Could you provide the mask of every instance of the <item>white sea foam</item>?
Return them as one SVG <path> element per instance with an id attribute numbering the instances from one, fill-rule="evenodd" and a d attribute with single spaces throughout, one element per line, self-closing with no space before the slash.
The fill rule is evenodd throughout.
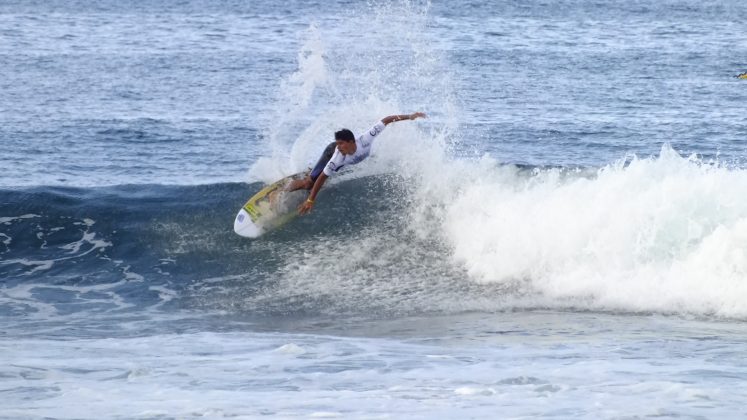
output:
<path id="1" fill-rule="evenodd" d="M 53 258 L 42 260 L 32 260 L 25 258 L 19 258 L 0 260 L 0 266 L 18 264 L 34 268 L 26 272 L 27 275 L 40 271 L 50 270 L 56 263 L 82 257 L 93 252 L 98 252 L 112 246 L 112 243 L 103 239 L 97 238 L 97 233 L 89 231 L 95 222 L 89 218 L 82 221 L 73 223 L 77 225 L 85 226 L 85 230 L 81 232 L 81 238 L 76 241 L 61 245 L 57 248 L 68 251 L 66 257 Z M 39 217 L 38 215 L 24 215 L 17 217 L 12 217 L 4 218 L 8 224 L 11 221 Z M 42 239 L 46 233 L 37 231 L 37 238 Z M 2 235 L 8 238 L 4 243 L 9 244 L 12 238 L 6 235 Z M 40 249 L 46 249 L 46 239 L 41 245 Z"/>
<path id="2" fill-rule="evenodd" d="M 294 343 L 290 343 L 281 346 L 274 350 L 278 353 L 290 355 L 300 355 L 305 353 L 305 350 L 300 346 Z"/>
<path id="3" fill-rule="evenodd" d="M 42 217 L 40 215 L 32 214 L 27 214 L 23 215 L 14 217 L 0 217 L 0 223 L 8 225 L 9 224 L 14 221 L 19 220 Z"/>
<path id="4" fill-rule="evenodd" d="M 531 176 L 508 176 L 487 172 L 480 181 L 466 184 L 445 204 L 444 231 L 453 246 L 455 261 L 464 265 L 474 281 L 508 283 L 537 294 L 546 305 L 573 305 L 596 309 L 639 311 L 687 312 L 735 317 L 747 316 L 747 230 L 747 202 L 741 199 L 747 189 L 747 171 L 727 168 L 682 157 L 666 145 L 660 156 L 611 165 L 592 176 L 566 175 L 557 170 L 538 171 Z"/>

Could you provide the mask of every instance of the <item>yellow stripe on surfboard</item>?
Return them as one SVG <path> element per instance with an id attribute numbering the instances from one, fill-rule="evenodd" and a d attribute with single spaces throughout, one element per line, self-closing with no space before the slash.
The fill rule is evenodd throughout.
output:
<path id="1" fill-rule="evenodd" d="M 297 178 L 303 174 L 296 174 L 284 178 L 276 182 L 265 187 L 249 199 L 243 207 L 250 216 L 251 220 L 255 222 L 265 214 L 272 212 L 272 204 L 271 200 L 273 192 L 278 191 L 285 187 L 288 183 Z"/>

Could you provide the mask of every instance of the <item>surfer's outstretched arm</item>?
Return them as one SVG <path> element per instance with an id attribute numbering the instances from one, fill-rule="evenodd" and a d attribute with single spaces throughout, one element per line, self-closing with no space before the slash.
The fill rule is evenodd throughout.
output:
<path id="1" fill-rule="evenodd" d="M 310 193 L 306 201 L 300 206 L 298 210 L 301 215 L 306 214 L 310 212 L 315 202 L 318 193 L 322 187 L 328 177 L 327 175 L 322 172 L 315 181 Z"/>
<path id="2" fill-rule="evenodd" d="M 381 120 L 385 125 L 391 124 L 389 123 L 405 120 L 413 120 L 419 118 L 425 118 L 426 114 L 421 112 L 417 112 L 412 114 L 392 115 L 386 117 Z"/>

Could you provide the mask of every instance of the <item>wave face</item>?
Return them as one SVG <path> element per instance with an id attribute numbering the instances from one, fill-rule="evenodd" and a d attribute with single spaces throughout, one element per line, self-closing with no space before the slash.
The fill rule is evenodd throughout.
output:
<path id="1" fill-rule="evenodd" d="M 127 186 L 96 188 L 39 188 L 3 191 L 4 215 L 0 222 L 0 276 L 5 279 L 2 308 L 7 315 L 131 311 L 145 308 L 218 310 L 254 316 L 343 315 L 360 316 L 546 308 L 634 312 L 678 313 L 735 318 L 747 317 L 743 303 L 747 295 L 747 207 L 739 193 L 747 188 L 747 171 L 682 157 L 667 147 L 659 157 L 623 161 L 595 171 L 554 168 L 521 168 L 484 159 L 469 165 L 459 160 L 432 162 L 433 176 L 420 168 L 402 167 L 396 175 L 343 176 L 326 189 L 313 213 L 255 241 L 242 239 L 230 231 L 236 208 L 262 184 L 217 184 L 198 186 Z"/>
<path id="2" fill-rule="evenodd" d="M 401 179 L 382 176 L 357 179 L 331 186 L 313 213 L 259 239 L 251 242 L 232 233 L 231 226 L 236 211 L 250 194 L 262 185 L 220 184 L 197 186 L 125 186 L 87 189 L 46 187 L 23 190 L 8 190 L 1 192 L 6 217 L 0 218 L 0 275 L 4 280 L 2 310 L 7 315 L 48 317 L 55 315 L 96 312 L 115 313 L 147 309 L 216 309 L 256 315 L 311 314 L 432 311 L 444 306 L 434 304 L 426 286 L 445 293 L 439 298 L 448 306 L 447 291 L 452 288 L 472 289 L 441 280 L 454 277 L 452 267 L 443 259 L 444 245 L 415 237 L 407 228 L 406 195 Z M 431 266 L 423 269 L 424 260 Z"/>

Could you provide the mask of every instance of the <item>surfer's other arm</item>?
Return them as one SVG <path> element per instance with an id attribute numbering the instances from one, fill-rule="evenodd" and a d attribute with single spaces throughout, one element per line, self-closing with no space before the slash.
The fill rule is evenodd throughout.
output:
<path id="1" fill-rule="evenodd" d="M 309 213 L 313 207 L 318 193 L 322 187 L 328 177 L 327 175 L 322 172 L 316 179 L 309 195 L 306 201 L 300 206 L 298 210 L 301 215 Z"/>
<path id="2" fill-rule="evenodd" d="M 425 118 L 426 114 L 422 112 L 418 112 L 411 114 L 393 115 L 385 117 L 381 121 L 386 125 L 391 124 L 389 123 L 405 120 L 413 120 L 419 118 Z"/>

